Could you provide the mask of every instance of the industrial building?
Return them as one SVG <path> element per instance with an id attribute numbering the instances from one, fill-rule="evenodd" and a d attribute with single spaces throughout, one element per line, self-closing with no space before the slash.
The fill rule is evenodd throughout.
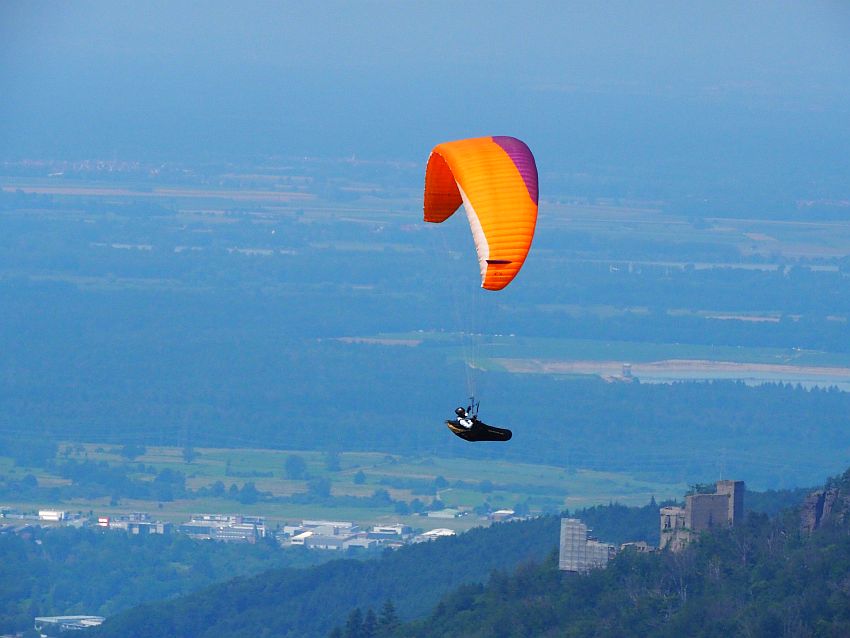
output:
<path id="1" fill-rule="evenodd" d="M 402 540 L 410 536 L 413 532 L 412 528 L 404 524 L 397 523 L 392 525 L 374 525 L 368 533 L 369 538 L 396 540 Z"/>
<path id="2" fill-rule="evenodd" d="M 743 481 L 721 480 L 716 483 L 715 493 L 697 493 L 686 495 L 684 507 L 665 507 L 660 509 L 660 549 L 668 548 L 672 551 L 680 551 L 700 532 L 722 527 L 731 527 L 743 520 L 743 498 L 745 486 Z"/>
<path id="3" fill-rule="evenodd" d="M 34 617 L 34 629 L 40 632 L 51 629 L 57 630 L 61 632 L 82 630 L 101 625 L 106 618 L 100 616 L 82 615 L 72 615 L 68 616 L 60 616 Z"/>
<path id="4" fill-rule="evenodd" d="M 38 518 L 40 521 L 51 522 L 59 522 L 64 521 L 67 517 L 67 512 L 63 511 L 55 510 L 39 510 L 38 514 Z"/>
<path id="5" fill-rule="evenodd" d="M 193 515 L 189 521 L 178 526 L 177 531 L 197 539 L 215 540 L 233 542 L 244 542 L 253 543 L 266 536 L 265 517 L 232 515 Z"/>
<path id="6" fill-rule="evenodd" d="M 501 509 L 492 512 L 488 515 L 488 519 L 494 522 L 503 522 L 513 520 L 515 517 L 515 511 L 511 509 Z"/>
<path id="7" fill-rule="evenodd" d="M 421 542 L 456 534 L 451 529 L 437 529 L 415 536 L 412 527 L 399 523 L 384 525 L 376 525 L 366 531 L 353 522 L 312 520 L 303 520 L 300 525 L 286 525 L 278 538 L 283 546 L 301 546 L 314 549 L 335 550 L 391 548 L 397 548 L 409 542 Z"/>
<path id="8" fill-rule="evenodd" d="M 580 519 L 562 518 L 561 523 L 559 551 L 559 569 L 564 571 L 584 573 L 593 569 L 606 567 L 608 562 L 616 555 L 616 546 L 600 542 L 588 535 L 589 529 Z"/>
<path id="9" fill-rule="evenodd" d="M 426 542 L 447 537 L 455 536 L 456 532 L 453 530 L 445 528 L 438 528 L 426 531 L 416 536 L 412 540 L 413 543 Z"/>
<path id="10" fill-rule="evenodd" d="M 436 510 L 427 512 L 427 517 L 430 518 L 448 519 L 452 519 L 460 517 L 463 513 L 459 510 L 454 508 L 446 508 L 441 510 Z"/>
<path id="11" fill-rule="evenodd" d="M 114 530 L 123 530 L 132 535 L 163 534 L 168 534 L 173 531 L 173 527 L 172 523 L 154 520 L 152 520 L 149 514 L 142 512 L 136 512 L 130 514 L 115 516 L 117 517 L 103 516 L 98 517 L 97 522 L 98 527 Z"/>

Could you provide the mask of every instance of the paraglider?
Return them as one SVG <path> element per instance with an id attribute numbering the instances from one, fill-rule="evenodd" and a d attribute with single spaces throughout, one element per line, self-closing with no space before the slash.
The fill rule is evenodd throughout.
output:
<path id="1" fill-rule="evenodd" d="M 424 198 L 424 218 L 425 222 L 442 223 L 463 205 L 473 237 L 479 264 L 482 288 L 493 291 L 501 290 L 511 283 L 522 268 L 530 248 L 536 225 L 538 206 L 538 177 L 534 157 L 525 143 L 513 137 L 492 136 L 460 140 L 439 144 L 432 150 L 426 168 Z M 457 419 L 445 421 L 450 430 L 462 438 L 472 441 L 483 440 L 505 441 L 511 438 L 511 431 L 486 425 L 477 418 L 477 405 L 473 400 L 471 410 L 457 409 Z"/>
<path id="2" fill-rule="evenodd" d="M 451 431 L 459 437 L 471 442 L 482 441 L 506 441 L 512 438 L 511 430 L 491 426 L 479 420 L 477 414 L 478 405 L 472 397 L 469 408 L 458 407 L 455 411 L 457 418 L 452 420 L 447 420 L 446 424 Z"/>

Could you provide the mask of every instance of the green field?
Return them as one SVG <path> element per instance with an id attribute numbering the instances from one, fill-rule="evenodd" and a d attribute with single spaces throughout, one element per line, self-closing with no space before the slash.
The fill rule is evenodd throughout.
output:
<path id="1" fill-rule="evenodd" d="M 377 342 L 385 341 L 414 342 L 445 348 L 448 354 L 454 353 L 459 356 L 467 342 L 475 340 L 480 366 L 500 368 L 498 359 L 524 359 L 529 358 L 604 361 L 648 362 L 668 359 L 722 361 L 741 363 L 755 363 L 808 366 L 850 366 L 850 354 L 792 348 L 778 348 L 731 346 L 714 346 L 680 343 L 658 343 L 627 341 L 610 341 L 561 338 L 534 338 L 500 335 L 479 335 L 474 337 L 442 332 L 432 333 L 419 331 L 406 333 L 386 333 L 355 338 Z"/>
<path id="2" fill-rule="evenodd" d="M 400 521 L 417 528 L 448 527 L 459 531 L 487 523 L 485 519 L 470 512 L 487 501 L 492 509 L 512 508 L 517 503 L 527 503 L 532 512 L 574 509 L 613 501 L 629 505 L 644 505 L 654 496 L 657 500 L 680 497 L 686 485 L 643 481 L 625 474 L 565 469 L 542 465 L 434 457 L 413 458 L 377 453 L 343 452 L 336 456 L 340 469 L 328 469 L 328 454 L 316 452 L 246 449 L 198 449 L 199 457 L 190 464 L 183 461 L 181 449 L 170 447 L 148 447 L 145 454 L 129 462 L 119 454 L 119 449 L 95 444 L 86 444 L 77 448 L 68 458 L 99 461 L 136 467 L 140 464 L 160 470 L 169 468 L 186 474 L 188 487 L 195 489 L 221 481 L 228 487 L 253 481 L 259 490 L 278 496 L 286 496 L 307 491 L 307 480 L 324 477 L 331 482 L 333 496 L 370 496 L 378 489 L 387 489 L 393 500 L 410 502 L 417 498 L 427 504 L 437 497 L 448 507 L 470 511 L 469 515 L 454 519 L 433 519 L 414 514 L 403 516 L 396 513 L 393 505 L 381 506 L 331 505 L 315 503 L 302 504 L 262 501 L 249 505 L 225 498 L 186 499 L 162 502 L 122 499 L 116 504 L 110 504 L 110 498 L 80 499 L 51 503 L 23 503 L 6 501 L 5 505 L 26 509 L 53 508 L 107 515 L 145 510 L 160 519 L 178 522 L 198 513 L 238 513 L 266 516 L 271 525 L 310 519 L 352 520 L 362 524 Z M 42 470 L 13 467 L 7 459 L 0 459 L 0 472 L 19 476 L 32 472 L 43 487 L 68 482 Z M 298 455 L 306 462 L 308 475 L 306 481 L 285 479 L 285 461 L 291 455 Z M 151 481 L 151 474 L 139 472 L 134 478 Z M 362 471 L 361 482 L 355 480 Z"/>

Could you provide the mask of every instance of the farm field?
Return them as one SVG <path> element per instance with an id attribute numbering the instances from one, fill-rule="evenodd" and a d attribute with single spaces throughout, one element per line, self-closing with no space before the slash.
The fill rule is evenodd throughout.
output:
<path id="1" fill-rule="evenodd" d="M 326 453 L 299 451 L 245 449 L 197 449 L 198 457 L 191 464 L 184 462 L 180 447 L 148 447 L 144 453 L 130 461 L 120 456 L 120 449 L 94 444 L 78 445 L 69 458 L 142 468 L 168 469 L 184 473 L 189 489 L 208 487 L 218 481 L 239 487 L 251 480 L 259 490 L 280 497 L 307 492 L 307 481 L 319 478 L 330 480 L 332 496 L 370 496 L 377 490 L 386 490 L 395 501 L 412 502 L 415 498 L 427 504 L 437 497 L 445 506 L 470 511 L 470 515 L 454 519 L 437 519 L 396 513 L 392 504 L 378 506 L 328 502 L 296 503 L 269 500 L 246 505 L 227 498 L 176 499 L 164 502 L 101 498 L 38 503 L 7 502 L 3 505 L 26 509 L 53 508 L 109 515 L 145 510 L 157 518 L 178 522 L 198 513 L 238 513 L 265 516 L 272 525 L 311 519 L 352 520 L 362 524 L 401 521 L 415 528 L 447 527 L 460 531 L 488 523 L 470 510 L 488 503 L 492 509 L 513 508 L 516 503 L 526 503 L 532 512 L 582 508 L 611 501 L 629 505 L 645 505 L 653 497 L 657 500 L 681 497 L 686 485 L 638 480 L 626 474 L 562 468 L 533 464 L 432 457 L 407 457 L 377 453 L 342 452 L 331 457 Z M 0 472 L 21 476 L 32 471 L 41 486 L 64 480 L 43 471 L 17 468 L 0 458 Z M 306 477 L 302 481 L 285 478 L 286 459 L 292 456 L 298 456 L 306 463 Z M 139 472 L 134 478 L 151 481 L 151 474 Z M 337 469 L 328 469 L 330 457 Z"/>
<path id="2" fill-rule="evenodd" d="M 460 334 L 414 332 L 342 338 L 343 342 L 415 347 L 424 344 L 445 348 L 447 356 L 462 356 L 461 344 L 477 339 L 474 351 L 478 357 L 471 364 L 482 370 L 529 374 L 572 375 L 590 375 L 610 379 L 623 379 L 624 364 L 630 364 L 632 377 L 642 382 L 659 383 L 694 380 L 739 380 L 749 383 L 789 383 L 825 387 L 834 386 L 850 391 L 850 355 L 795 348 L 769 348 L 638 342 L 532 338 L 498 335 L 465 336 Z"/>

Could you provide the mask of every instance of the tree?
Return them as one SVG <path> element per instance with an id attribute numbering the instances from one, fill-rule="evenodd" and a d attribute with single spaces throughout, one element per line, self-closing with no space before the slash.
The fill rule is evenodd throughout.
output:
<path id="1" fill-rule="evenodd" d="M 307 467 L 306 463 L 302 457 L 298 455 L 289 455 L 285 462 L 284 468 L 285 478 L 292 480 L 302 480 L 307 478 Z"/>
<path id="2" fill-rule="evenodd" d="M 382 504 L 388 504 L 392 503 L 392 499 L 389 493 L 386 489 L 378 489 L 373 492 L 372 499 L 376 502 Z"/>
<path id="3" fill-rule="evenodd" d="M 377 631 L 377 618 L 375 613 L 372 608 L 369 608 L 364 618 L 362 629 L 362 634 L 363 638 L 375 638 Z"/>
<path id="4" fill-rule="evenodd" d="M 339 452 L 335 451 L 329 451 L 325 453 L 325 466 L 328 471 L 335 472 L 341 470 L 340 457 Z"/>
<path id="5" fill-rule="evenodd" d="M 262 495 L 256 487 L 253 481 L 245 483 L 239 492 L 238 499 L 240 503 L 247 504 L 256 503 Z"/>
<path id="6" fill-rule="evenodd" d="M 59 446 L 54 442 L 45 439 L 31 438 L 0 440 L 0 451 L 3 455 L 12 457 L 17 465 L 23 467 L 42 467 L 55 458 Z"/>
<path id="7" fill-rule="evenodd" d="M 121 455 L 131 461 L 140 456 L 144 455 L 146 452 L 145 446 L 141 445 L 131 444 L 127 444 L 122 447 L 120 453 Z"/>
<path id="8" fill-rule="evenodd" d="M 349 615 L 345 625 L 344 638 L 363 638 L 363 615 L 360 608 L 355 608 Z"/>
<path id="9" fill-rule="evenodd" d="M 308 493 L 314 498 L 320 498 L 318 499 L 328 498 L 331 494 L 331 481 L 321 476 L 320 478 L 312 479 L 308 483 Z"/>
<path id="10" fill-rule="evenodd" d="M 709 483 L 696 483 L 691 485 L 687 495 L 698 494 L 710 494 L 714 493 L 716 488 L 715 484 Z"/>
<path id="11" fill-rule="evenodd" d="M 382 606 L 378 620 L 379 626 L 383 632 L 389 632 L 394 630 L 398 625 L 400 621 L 396 611 L 395 606 L 391 599 L 387 599 Z"/>
<path id="12" fill-rule="evenodd" d="M 188 445 L 183 448 L 182 453 L 183 459 L 187 464 L 191 464 L 198 456 L 198 454 L 192 446 Z"/>

